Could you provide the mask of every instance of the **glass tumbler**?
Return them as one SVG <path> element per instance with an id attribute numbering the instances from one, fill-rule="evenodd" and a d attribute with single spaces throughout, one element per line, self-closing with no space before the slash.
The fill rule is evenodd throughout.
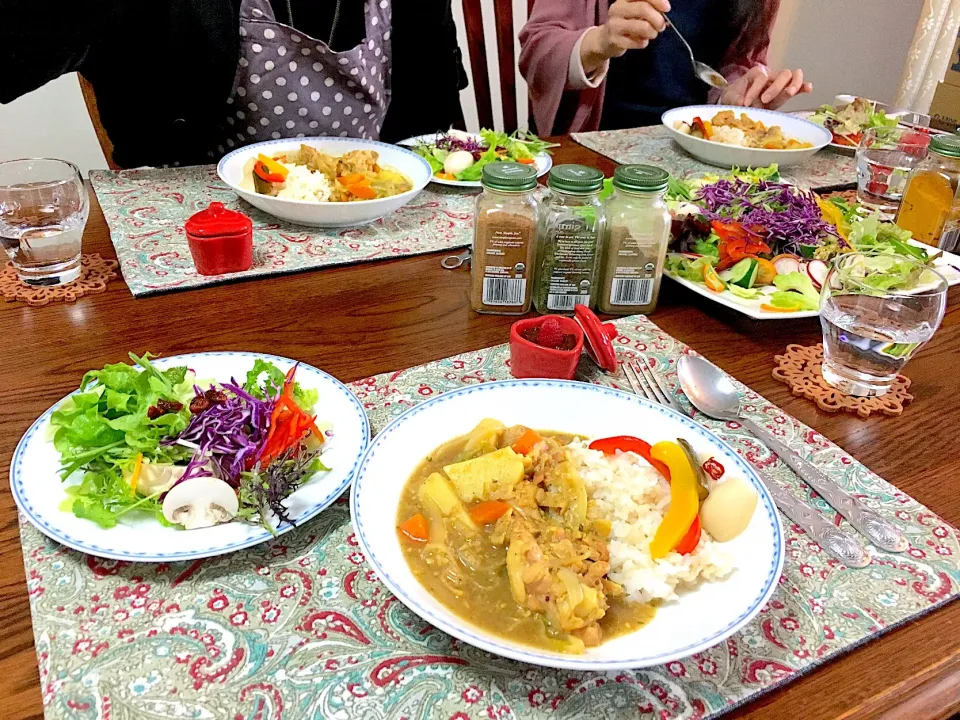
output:
<path id="1" fill-rule="evenodd" d="M 80 274 L 81 239 L 89 212 L 89 200 L 77 167 L 67 161 L 37 158 L 0 162 L 0 240 L 20 279 L 27 284 L 39 286 L 54 286 L 74 281 Z"/>
<path id="2" fill-rule="evenodd" d="M 925 159 L 931 136 L 923 131 L 900 126 L 893 127 L 871 128 L 863 132 L 856 154 L 857 170 L 857 200 L 868 209 L 879 212 L 884 220 L 892 220 L 897 213 L 910 172 L 915 166 Z"/>
<path id="3" fill-rule="evenodd" d="M 850 253 L 839 257 L 828 275 L 821 294 L 820 315 L 823 334 L 824 359 L 822 369 L 823 378 L 832 386 L 849 395 L 860 396 L 878 396 L 889 391 L 898 374 L 917 350 L 931 338 L 941 322 L 946 308 L 947 282 L 939 273 L 914 260 L 890 254 Z"/>

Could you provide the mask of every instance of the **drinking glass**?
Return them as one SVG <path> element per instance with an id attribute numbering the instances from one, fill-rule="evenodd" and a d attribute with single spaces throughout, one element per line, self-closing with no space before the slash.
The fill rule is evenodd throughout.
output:
<path id="1" fill-rule="evenodd" d="M 849 253 L 839 257 L 828 275 L 821 294 L 820 309 L 824 354 L 822 373 L 827 383 L 847 394 L 858 396 L 877 396 L 889 391 L 898 374 L 918 349 L 932 337 L 944 316 L 948 284 L 942 276 L 922 263 L 896 255 L 868 253 Z"/>
<path id="2" fill-rule="evenodd" d="M 910 170 L 926 157 L 930 139 L 929 133 L 917 129 L 897 126 L 893 127 L 872 128 L 864 131 L 856 152 L 858 185 L 857 190 L 858 201 L 869 210 L 878 211 L 884 220 L 892 220 L 898 210 Z"/>
<path id="3" fill-rule="evenodd" d="M 37 158 L 0 162 L 0 242 L 10 258 L 21 280 L 30 285 L 53 286 L 70 282 L 79 276 L 82 233 L 89 214 L 89 202 L 78 168 L 67 161 Z"/>

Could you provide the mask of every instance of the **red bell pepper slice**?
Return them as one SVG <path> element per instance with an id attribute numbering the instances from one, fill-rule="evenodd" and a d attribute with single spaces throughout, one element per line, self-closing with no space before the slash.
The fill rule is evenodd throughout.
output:
<path id="1" fill-rule="evenodd" d="M 616 436 L 595 440 L 589 444 L 588 449 L 598 450 L 608 455 L 614 455 L 617 451 L 624 452 L 634 452 L 642 457 L 665 477 L 669 483 L 671 476 L 670 471 L 666 464 L 652 457 L 650 444 L 638 438 L 630 436 Z"/>
<path id="2" fill-rule="evenodd" d="M 700 540 L 702 530 L 698 515 L 695 518 L 688 531 L 674 549 L 679 554 L 684 555 L 688 554 L 695 550 Z"/>
<path id="3" fill-rule="evenodd" d="M 279 183 L 284 182 L 285 178 L 278 173 L 271 173 L 263 162 L 258 160 L 254 165 L 254 172 L 262 179 L 268 182 Z"/>

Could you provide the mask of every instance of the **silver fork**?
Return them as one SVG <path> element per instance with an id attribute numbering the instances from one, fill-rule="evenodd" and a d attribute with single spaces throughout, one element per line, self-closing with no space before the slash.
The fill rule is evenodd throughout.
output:
<path id="1" fill-rule="evenodd" d="M 758 466 L 751 463 L 780 511 L 832 555 L 849 567 L 866 567 L 870 562 L 870 557 L 862 545 L 854 538 L 827 521 L 819 512 L 798 500 L 783 489 Z M 630 387 L 635 394 L 655 403 L 664 405 L 684 415 L 688 415 L 668 385 L 650 366 L 649 358 L 643 354 L 638 354 L 639 362 L 634 364 L 621 360 L 621 368 Z"/>

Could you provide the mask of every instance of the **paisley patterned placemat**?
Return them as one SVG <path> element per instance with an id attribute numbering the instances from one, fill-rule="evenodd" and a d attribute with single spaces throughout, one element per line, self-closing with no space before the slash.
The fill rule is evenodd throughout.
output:
<path id="1" fill-rule="evenodd" d="M 672 139 L 667 129 L 660 125 L 632 129 L 576 133 L 572 136 L 575 141 L 621 164 L 645 163 L 660 166 L 680 178 L 695 172 L 706 172 L 717 173 L 718 169 L 698 160 L 679 147 Z M 813 189 L 857 182 L 855 158 L 837 153 L 829 148 L 825 148 L 800 165 L 783 168 L 782 175 L 802 188 Z"/>
<path id="2" fill-rule="evenodd" d="M 127 285 L 136 297 L 269 275 L 298 272 L 326 266 L 348 264 L 420 254 L 467 246 L 471 243 L 475 194 L 431 185 L 405 207 L 369 225 L 343 229 L 313 228 L 286 223 L 243 202 L 218 178 L 214 165 L 179 168 L 114 171 L 91 171 L 90 178 L 101 204 Z M 185 220 L 214 200 L 250 216 L 254 224 L 254 266 L 246 272 L 204 277 L 196 272 L 183 228 Z"/>
<path id="3" fill-rule="evenodd" d="M 84 556 L 48 541 L 21 518 L 21 534 L 46 716 L 50 718 L 262 718 L 497 720 L 501 718 L 586 718 L 632 717 L 687 720 L 716 716 L 878 634 L 951 600 L 960 592 L 960 533 L 938 516 L 874 474 L 830 442 L 743 387 L 746 410 L 874 509 L 900 526 L 910 539 L 909 552 L 897 555 L 873 550 L 873 564 L 863 569 L 845 569 L 784 519 L 787 557 L 777 592 L 758 616 L 740 632 L 707 652 L 647 670 L 601 674 L 549 670 L 505 660 L 461 643 L 419 620 L 388 592 L 365 563 L 353 536 L 345 497 L 309 523 L 265 545 L 201 562 L 153 565 L 120 563 Z M 434 395 L 467 384 L 509 378 L 507 346 L 500 346 L 353 383 L 376 431 L 406 409 Z M 673 365 L 686 348 L 645 319 L 619 319 L 619 349 L 627 355 L 640 350 L 667 368 L 666 377 L 674 382 Z M 788 490 L 834 517 L 832 511 L 734 423 L 704 422 L 750 459 L 759 462 Z M 581 366 L 581 379 L 611 384 L 585 361 Z"/>

